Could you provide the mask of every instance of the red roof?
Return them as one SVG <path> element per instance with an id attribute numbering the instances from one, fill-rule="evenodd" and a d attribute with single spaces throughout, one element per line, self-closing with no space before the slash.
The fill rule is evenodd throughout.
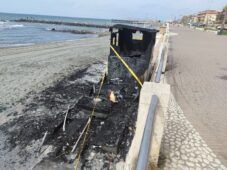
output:
<path id="1" fill-rule="evenodd" d="M 204 11 L 198 13 L 201 15 L 204 14 L 216 14 L 220 13 L 220 11 L 214 10 L 208 10 Z"/>

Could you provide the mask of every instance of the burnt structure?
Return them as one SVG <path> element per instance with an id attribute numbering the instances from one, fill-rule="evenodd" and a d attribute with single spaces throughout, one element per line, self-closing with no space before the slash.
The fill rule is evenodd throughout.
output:
<path id="1" fill-rule="evenodd" d="M 33 96 L 27 96 L 28 100 L 23 101 L 24 108 L 23 113 L 17 118 L 5 124 L 0 127 L 1 131 L 9 135 L 7 142 L 11 150 L 18 146 L 21 148 L 20 155 L 24 155 L 24 162 L 28 161 L 32 155 L 41 155 L 46 152 L 46 157 L 40 157 L 41 160 L 34 169 L 56 169 L 56 165 L 60 169 L 68 169 L 68 166 L 74 169 L 74 162 L 81 152 L 80 169 L 84 170 L 91 169 L 112 169 L 119 162 L 125 159 L 131 144 L 135 130 L 135 124 L 137 116 L 140 89 L 128 72 L 112 51 L 110 51 L 108 66 L 108 75 L 102 84 L 100 78 L 105 67 L 103 63 L 94 63 L 85 69 L 77 70 L 67 77 L 57 82 L 52 86 Z M 152 58 L 152 50 L 155 43 L 155 36 L 157 31 L 148 29 L 122 25 L 116 25 L 110 29 L 111 33 L 111 44 L 135 72 L 139 76 L 143 76 L 149 66 L 149 62 Z M 35 154 L 30 153 L 31 143 L 40 141 L 40 139 L 44 139 L 38 151 L 34 151 Z M 83 130 L 90 117 L 92 117 L 91 125 L 86 138 Z M 110 100 L 110 94 L 114 95 L 116 101 Z M 79 142 L 74 152 L 72 152 L 77 140 Z M 21 114 L 13 111 L 11 114 L 16 115 Z M 95 105 L 95 110 L 93 116 L 91 114 Z M 137 41 L 138 32 L 141 39 Z M 65 130 L 62 129 L 65 121 Z M 86 139 L 85 145 L 82 141 Z M 46 139 L 43 134 L 47 134 Z M 99 91 L 101 85 L 101 90 Z"/>
<path id="2" fill-rule="evenodd" d="M 157 30 L 126 25 L 117 24 L 110 28 L 111 36 L 110 43 L 114 48 L 121 56 L 124 60 L 132 69 L 141 80 L 145 80 L 150 77 L 150 75 L 144 76 L 145 72 L 149 69 L 150 62 L 152 59 L 152 53 L 155 42 Z M 110 49 L 110 54 L 108 60 L 108 75 L 109 79 L 114 79 L 118 78 L 124 80 L 131 80 L 133 79 L 129 72 L 127 71 L 125 67 L 117 57 L 116 57 L 114 52 Z"/>

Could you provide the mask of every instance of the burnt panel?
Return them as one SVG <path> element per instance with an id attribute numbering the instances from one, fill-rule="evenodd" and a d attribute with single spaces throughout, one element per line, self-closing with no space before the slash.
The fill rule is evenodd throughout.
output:
<path id="1" fill-rule="evenodd" d="M 152 58 L 152 54 L 153 48 L 155 41 L 157 30 L 137 27 L 126 25 L 121 25 L 119 24 L 114 26 L 110 29 L 111 35 L 111 44 L 115 49 L 138 76 L 142 76 L 148 68 L 150 62 Z M 125 67 L 121 62 L 116 56 L 112 50 L 110 50 L 110 54 L 108 60 L 108 75 L 109 79 L 114 79 L 119 78 L 123 80 L 124 79 L 133 79 L 132 77 Z M 136 39 L 137 34 L 142 34 L 142 37 L 140 39 Z"/>

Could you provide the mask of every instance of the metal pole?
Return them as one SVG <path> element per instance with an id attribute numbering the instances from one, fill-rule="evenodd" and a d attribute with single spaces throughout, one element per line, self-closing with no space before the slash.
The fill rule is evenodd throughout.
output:
<path id="1" fill-rule="evenodd" d="M 158 102 L 158 97 L 155 95 L 153 95 L 151 101 L 151 105 L 150 105 L 148 113 L 144 130 L 143 135 L 142 141 L 140 147 L 139 155 L 137 165 L 136 170 L 147 170 L 149 161 L 149 157 L 150 153 L 151 142 L 153 131 L 154 120 Z"/>
<path id="2" fill-rule="evenodd" d="M 164 52 L 165 48 L 165 44 L 163 44 L 163 48 L 162 48 L 160 61 L 156 75 L 155 80 L 156 83 L 160 83 L 162 72 L 163 65 L 164 59 L 165 50 Z"/>

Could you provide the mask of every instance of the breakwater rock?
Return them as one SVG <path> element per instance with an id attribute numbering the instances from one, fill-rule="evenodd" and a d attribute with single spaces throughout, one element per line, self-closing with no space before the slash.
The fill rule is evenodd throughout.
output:
<path id="1" fill-rule="evenodd" d="M 83 30 L 60 30 L 53 28 L 49 31 L 59 32 L 63 32 L 77 34 L 96 34 L 96 32 Z"/>
<path id="2" fill-rule="evenodd" d="M 41 20 L 27 19 L 20 19 L 18 20 L 14 20 L 14 22 L 21 22 L 36 23 L 51 24 L 61 25 L 76 26 L 89 27 L 100 28 L 104 28 L 108 29 L 111 25 L 104 25 L 100 24 L 86 23 L 72 22 L 56 21 Z"/>

